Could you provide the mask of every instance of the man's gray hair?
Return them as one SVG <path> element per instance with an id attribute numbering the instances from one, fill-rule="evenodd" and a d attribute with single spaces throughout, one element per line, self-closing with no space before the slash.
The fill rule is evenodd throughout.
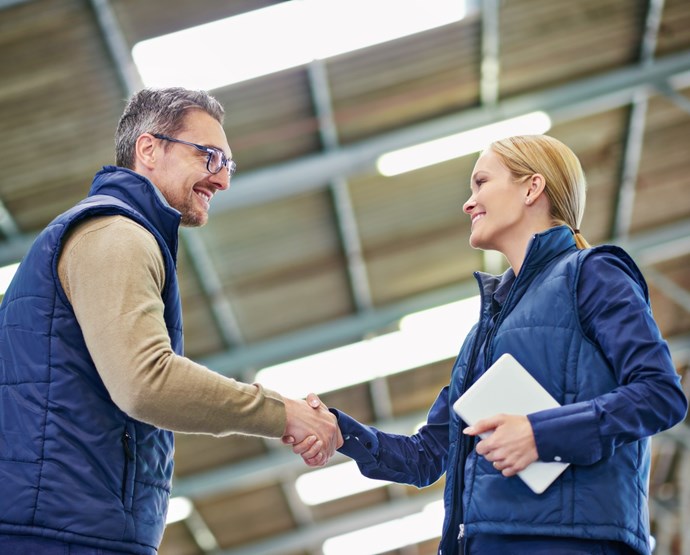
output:
<path id="1" fill-rule="evenodd" d="M 116 165 L 133 170 L 135 159 L 134 151 L 137 138 L 144 133 L 159 133 L 175 137 L 184 128 L 186 115 L 189 110 L 202 110 L 218 121 L 222 126 L 224 118 L 224 109 L 216 99 L 204 91 L 190 90 L 179 87 L 157 89 L 149 88 L 138 91 L 129 100 L 119 121 L 115 137 L 116 157 Z"/>

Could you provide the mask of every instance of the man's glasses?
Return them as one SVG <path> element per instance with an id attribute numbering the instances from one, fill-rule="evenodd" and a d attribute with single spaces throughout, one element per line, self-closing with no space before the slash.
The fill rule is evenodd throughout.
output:
<path id="1" fill-rule="evenodd" d="M 161 134 L 154 133 L 153 136 L 158 139 L 173 142 L 179 143 L 193 147 L 198 150 L 207 154 L 207 161 L 206 166 L 208 171 L 212 174 L 218 174 L 224 166 L 228 171 L 228 177 L 232 176 L 236 170 L 236 164 L 233 160 L 229 160 L 223 151 L 213 147 L 209 147 L 197 144 L 174 138 Z"/>

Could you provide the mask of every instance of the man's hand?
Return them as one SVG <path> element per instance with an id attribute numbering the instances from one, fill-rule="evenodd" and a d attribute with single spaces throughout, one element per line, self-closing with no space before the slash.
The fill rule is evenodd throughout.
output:
<path id="1" fill-rule="evenodd" d="M 538 453 L 531 424 L 526 416 L 501 414 L 481 420 L 474 425 L 464 429 L 463 433 L 474 436 L 486 433 L 491 433 L 485 438 L 478 442 L 476 446 L 476 452 L 492 462 L 494 467 L 505 476 L 512 476 L 523 470 L 530 464 L 538 459 Z"/>
<path id="2" fill-rule="evenodd" d="M 343 445 L 344 441 L 334 415 L 329 412 L 327 408 L 320 400 L 316 394 L 311 393 L 307 396 L 306 403 L 312 411 L 319 411 L 319 413 L 325 413 L 330 416 L 335 424 L 335 432 L 331 439 L 332 450 L 324 449 L 324 442 L 316 435 L 310 434 L 300 439 L 293 434 L 288 433 L 288 429 L 282 439 L 284 444 L 293 445 L 293 452 L 301 456 L 306 464 L 310 466 L 324 466 L 333 454 L 335 450 Z"/>
<path id="3" fill-rule="evenodd" d="M 309 394 L 307 401 L 284 398 L 287 414 L 287 424 L 283 439 L 284 443 L 293 445 L 293 451 L 301 455 L 306 464 L 310 466 L 324 466 L 343 442 L 335 417 L 320 400 L 315 394 Z"/>

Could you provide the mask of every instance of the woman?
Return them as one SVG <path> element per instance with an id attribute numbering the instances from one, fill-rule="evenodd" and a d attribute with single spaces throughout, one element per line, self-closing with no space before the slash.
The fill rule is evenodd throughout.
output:
<path id="1" fill-rule="evenodd" d="M 426 425 L 412 436 L 391 435 L 362 424 L 334 409 L 345 444 L 338 450 L 356 461 L 365 476 L 421 486 L 430 485 L 446 473 L 444 526 L 439 553 L 504 554 L 649 553 L 648 480 L 650 464 L 649 437 L 683 420 L 688 406 L 667 347 L 651 314 L 645 280 L 626 252 L 615 246 L 590 247 L 579 230 L 585 204 L 585 179 L 578 159 L 567 146 L 549 136 L 518 136 L 495 142 L 478 159 L 471 178 L 471 195 L 463 208 L 472 221 L 470 241 L 473 248 L 499 250 L 511 266 L 501 277 L 476 272 L 482 303 L 479 321 L 468 335 L 453 368 L 451 379 L 431 408 Z M 563 406 L 523 416 L 497 415 L 467 428 L 451 408 L 454 402 L 502 353 L 512 353 Z M 537 460 L 570 462 L 565 472 L 541 495 L 534 494 L 515 474 Z M 308 458 L 310 445 L 306 440 L 293 449 Z M 477 434 L 493 430 L 491 435 L 481 441 Z"/>

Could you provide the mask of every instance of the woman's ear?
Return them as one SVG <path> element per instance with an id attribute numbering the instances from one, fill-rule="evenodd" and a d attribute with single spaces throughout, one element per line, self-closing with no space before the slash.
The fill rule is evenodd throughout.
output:
<path id="1" fill-rule="evenodd" d="M 540 174 L 533 174 L 529 179 L 525 199 L 525 203 L 529 205 L 535 202 L 539 199 L 543 192 L 545 188 L 545 181 L 544 177 Z"/>

